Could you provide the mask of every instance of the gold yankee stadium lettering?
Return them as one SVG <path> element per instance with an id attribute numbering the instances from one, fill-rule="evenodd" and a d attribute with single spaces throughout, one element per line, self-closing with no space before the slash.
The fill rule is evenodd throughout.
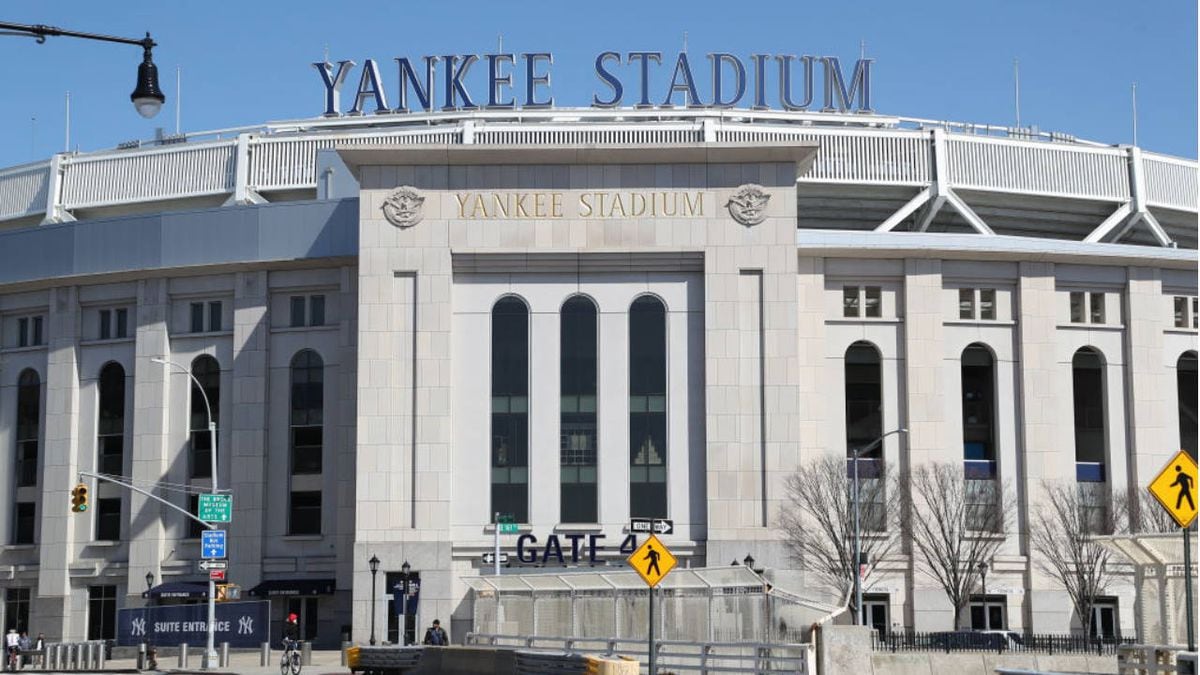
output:
<path id="1" fill-rule="evenodd" d="M 571 203 L 562 192 L 463 192 L 454 194 L 458 219 L 477 220 L 538 220 L 574 217 L 585 219 L 612 219 L 654 217 L 704 217 L 704 194 L 699 191 L 591 191 L 578 194 L 578 199 Z"/>

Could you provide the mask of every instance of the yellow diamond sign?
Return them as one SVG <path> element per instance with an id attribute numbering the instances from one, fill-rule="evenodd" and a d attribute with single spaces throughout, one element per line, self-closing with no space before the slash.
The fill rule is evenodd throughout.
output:
<path id="1" fill-rule="evenodd" d="M 1180 526 L 1184 528 L 1189 527 L 1197 516 L 1197 464 L 1186 451 L 1181 450 L 1164 467 L 1147 488 L 1150 492 Z"/>
<path id="2" fill-rule="evenodd" d="M 627 560 L 627 564 L 634 568 L 649 587 L 653 588 L 678 564 L 675 557 L 670 551 L 658 538 L 651 534 L 634 552 Z"/>

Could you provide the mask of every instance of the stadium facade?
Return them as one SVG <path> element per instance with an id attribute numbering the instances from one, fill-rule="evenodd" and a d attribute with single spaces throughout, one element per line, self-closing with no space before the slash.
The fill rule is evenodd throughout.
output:
<path id="1" fill-rule="evenodd" d="M 1040 572 L 1024 531 L 1044 481 L 1076 482 L 1098 505 L 1145 484 L 1177 448 L 1196 448 L 1197 162 L 1034 131 L 903 119 L 870 113 L 658 108 L 456 111 L 333 117 L 161 140 L 0 170 L 0 449 L 9 468 L 0 484 L 0 573 L 4 622 L 69 640 L 112 636 L 116 608 L 143 605 L 148 572 L 156 585 L 200 582 L 198 530 L 177 513 L 111 484 L 92 481 L 91 510 L 72 514 L 69 494 L 81 471 L 127 476 L 138 484 L 169 483 L 171 499 L 186 509 L 210 480 L 208 431 L 199 386 L 217 405 L 219 485 L 233 492 L 229 578 L 250 595 L 273 598 L 272 621 L 298 610 L 307 636 L 333 644 L 347 627 L 365 641 L 373 607 L 382 632 L 392 611 L 388 596 L 405 561 L 419 580 L 418 624 L 451 618 L 456 635 L 471 627 L 469 576 L 486 573 L 495 512 L 513 515 L 523 537 L 505 535 L 510 568 L 620 565 L 631 517 L 670 517 L 675 531 L 663 538 L 687 567 L 718 566 L 751 556 L 782 589 L 824 594 L 787 554 L 777 527 L 788 475 L 811 458 L 845 453 L 894 428 L 875 459 L 895 468 L 937 461 L 962 464 L 970 480 L 1013 485 L 1015 520 L 972 603 L 991 626 L 1064 633 L 1079 624 L 1064 593 Z M 872 623 L 928 630 L 950 629 L 951 607 L 904 549 L 883 562 L 866 590 Z M 1131 635 L 1137 622 L 1132 581 L 1120 576 L 1104 606 L 1108 624 Z M 371 602 L 370 557 L 381 559 L 378 602 Z"/>

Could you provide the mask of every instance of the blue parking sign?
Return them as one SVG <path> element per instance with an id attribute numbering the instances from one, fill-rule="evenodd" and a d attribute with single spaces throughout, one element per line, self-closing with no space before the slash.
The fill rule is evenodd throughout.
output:
<path id="1" fill-rule="evenodd" d="M 221 558 L 226 558 L 226 530 L 204 530 L 201 534 L 201 550 L 202 558 L 208 559 Z"/>

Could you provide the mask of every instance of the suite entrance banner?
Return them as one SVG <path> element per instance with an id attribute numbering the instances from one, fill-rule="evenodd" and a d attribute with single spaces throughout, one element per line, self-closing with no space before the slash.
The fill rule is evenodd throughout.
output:
<path id="1" fill-rule="evenodd" d="M 1148 490 L 1179 525 L 1183 528 L 1188 528 L 1197 516 L 1197 464 L 1186 451 L 1180 450 L 1163 468 L 1149 485 Z"/>
<path id="2" fill-rule="evenodd" d="M 130 646 L 146 642 L 157 646 L 200 645 L 206 644 L 208 604 L 155 606 L 118 610 L 117 645 Z M 269 618 L 269 601 L 221 603 L 216 606 L 215 643 L 229 642 L 232 647 L 253 648 L 271 640 Z"/>

